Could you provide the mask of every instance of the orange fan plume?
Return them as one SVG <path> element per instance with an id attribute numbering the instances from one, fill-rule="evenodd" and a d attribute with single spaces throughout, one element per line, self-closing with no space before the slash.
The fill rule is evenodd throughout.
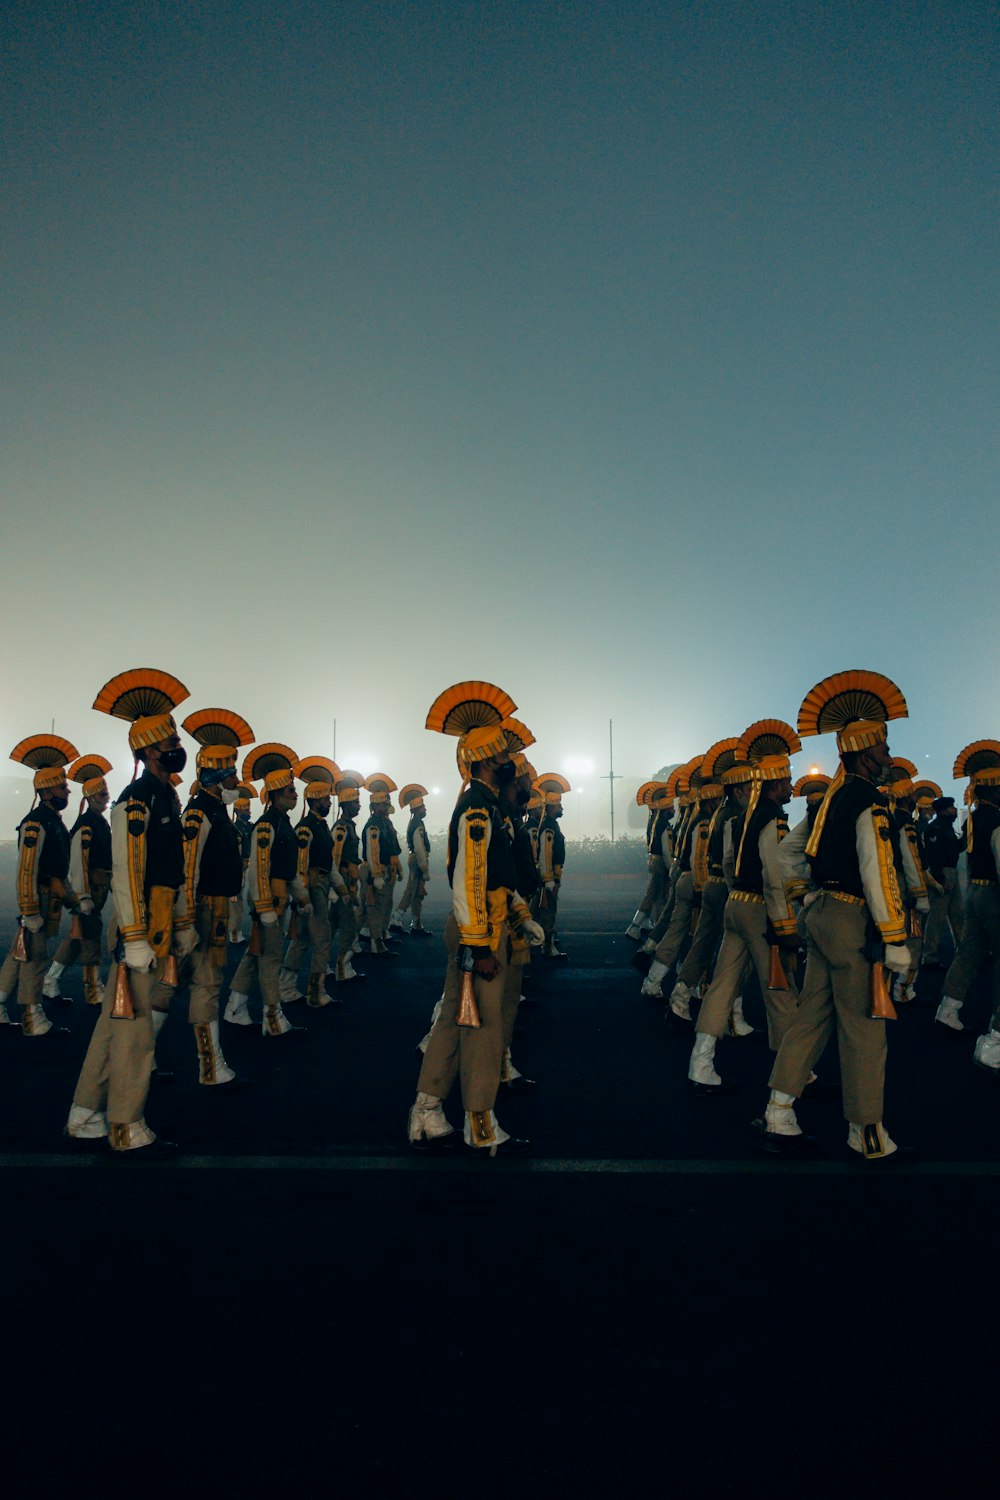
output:
<path id="1" fill-rule="evenodd" d="M 955 761 L 952 774 L 955 779 L 974 776 L 979 771 L 1000 766 L 1000 741 L 985 739 L 970 743 L 961 751 Z"/>
<path id="2" fill-rule="evenodd" d="M 766 719 L 755 722 L 745 730 L 738 743 L 736 758 L 754 763 L 766 756 L 787 756 L 800 752 L 802 745 L 798 735 L 791 725 L 776 719 Z"/>
<path id="3" fill-rule="evenodd" d="M 11 760 L 24 765 L 35 771 L 51 767 L 63 766 L 77 759 L 79 752 L 71 742 L 53 734 L 42 734 L 28 737 L 17 744 L 10 753 Z"/>
<path id="4" fill-rule="evenodd" d="M 254 743 L 255 734 L 247 721 L 233 711 L 220 708 L 209 708 L 189 714 L 182 723 L 182 728 L 202 746 L 224 745 L 236 748 Z"/>
<path id="5" fill-rule="evenodd" d="M 257 781 L 274 771 L 290 769 L 294 766 L 298 758 L 291 748 L 279 742 L 268 742 L 257 747 L 245 757 L 241 771 L 241 779 L 245 781 Z"/>
<path id="6" fill-rule="evenodd" d="M 868 720 L 884 722 L 909 716 L 906 700 L 898 687 L 887 677 L 867 670 L 857 669 L 834 674 L 814 686 L 806 696 L 799 710 L 797 725 L 800 736 L 810 736 L 840 730 L 850 723 Z"/>
<path id="7" fill-rule="evenodd" d="M 740 743 L 739 738 L 731 737 L 720 740 L 711 746 L 703 758 L 701 766 L 701 773 L 704 779 L 710 782 L 715 782 L 727 770 L 735 764 L 737 757 L 736 753 Z"/>
<path id="8" fill-rule="evenodd" d="M 167 673 L 152 668 L 139 668 L 121 673 L 104 686 L 93 703 L 94 709 L 131 722 L 141 718 L 172 710 L 189 696 L 189 691 L 179 680 Z"/>
<path id="9" fill-rule="evenodd" d="M 106 775 L 113 770 L 111 762 L 99 754 L 87 754 L 82 756 L 67 768 L 67 778 L 80 784 Z"/>
<path id="10" fill-rule="evenodd" d="M 499 723 L 516 712 L 517 704 L 502 689 L 488 682 L 470 680 L 453 685 L 438 696 L 429 709 L 425 723 L 427 729 L 459 737 L 470 729 Z"/>

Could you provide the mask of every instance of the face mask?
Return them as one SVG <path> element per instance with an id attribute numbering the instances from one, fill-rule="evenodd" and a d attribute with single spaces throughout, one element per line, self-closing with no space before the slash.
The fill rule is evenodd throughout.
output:
<path id="1" fill-rule="evenodd" d="M 62 812 L 68 806 L 69 800 L 68 795 L 64 796 L 61 795 L 52 797 L 50 803 L 54 810 Z"/>
<path id="2" fill-rule="evenodd" d="M 239 799 L 239 792 L 237 788 L 228 789 L 223 787 L 221 790 L 221 799 L 224 804 L 228 806 L 233 804 Z"/>
<path id="3" fill-rule="evenodd" d="M 520 787 L 517 791 L 517 804 L 523 807 L 530 801 L 531 793 L 529 788 Z"/>
<path id="4" fill-rule="evenodd" d="M 187 764 L 187 751 L 182 747 L 162 752 L 159 758 L 159 763 L 162 769 L 170 774 L 182 772 Z"/>
<path id="5" fill-rule="evenodd" d="M 515 780 L 517 768 L 512 762 L 507 762 L 496 767 L 495 774 L 496 781 L 499 786 L 506 786 L 511 784 Z"/>

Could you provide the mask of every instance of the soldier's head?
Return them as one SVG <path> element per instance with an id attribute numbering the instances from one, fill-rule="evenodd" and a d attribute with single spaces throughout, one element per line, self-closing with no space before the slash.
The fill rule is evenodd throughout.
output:
<path id="1" fill-rule="evenodd" d="M 38 794 L 40 802 L 57 812 L 62 812 L 68 805 L 70 795 L 68 782 L 64 774 L 60 781 L 39 790 Z"/>
<path id="2" fill-rule="evenodd" d="M 330 793 L 326 793 L 320 796 L 312 796 L 307 799 L 309 810 L 321 819 L 325 819 L 331 811 L 332 801 Z"/>
<path id="3" fill-rule="evenodd" d="M 1000 784 L 976 782 L 974 792 L 975 802 L 986 803 L 996 806 L 1000 806 Z"/>
<path id="4" fill-rule="evenodd" d="M 290 781 L 288 783 L 275 789 L 270 792 L 270 805 L 279 812 L 288 813 L 297 805 L 297 793 L 294 783 Z"/>
<path id="5" fill-rule="evenodd" d="M 878 785 L 883 784 L 892 757 L 887 741 L 882 740 L 877 743 L 855 751 L 841 751 L 841 758 L 845 773 Z"/>
<path id="6" fill-rule="evenodd" d="M 110 803 L 110 791 L 105 783 L 100 790 L 85 797 L 89 808 L 94 812 L 101 815 L 106 810 Z"/>
<path id="7" fill-rule="evenodd" d="M 137 761 L 144 764 L 153 776 L 168 785 L 172 776 L 183 771 L 187 763 L 187 753 L 181 744 L 179 735 L 176 730 L 167 737 L 150 745 L 136 748 L 134 752 Z"/>
<path id="8" fill-rule="evenodd" d="M 484 759 L 469 763 L 469 774 L 471 778 L 482 782 L 496 791 L 503 786 L 511 785 L 514 781 L 516 772 L 509 749 L 504 748 Z"/>
<path id="9" fill-rule="evenodd" d="M 957 818 L 957 809 L 954 798 L 943 796 L 934 800 L 932 806 L 935 817 L 943 821 L 954 822 Z"/>

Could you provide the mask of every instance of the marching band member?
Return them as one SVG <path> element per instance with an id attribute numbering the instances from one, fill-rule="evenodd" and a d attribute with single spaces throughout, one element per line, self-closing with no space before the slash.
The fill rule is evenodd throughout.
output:
<path id="1" fill-rule="evenodd" d="M 223 1056 L 219 1035 L 219 1001 L 227 958 L 232 899 L 241 891 L 244 876 L 241 839 L 227 811 L 238 799 L 237 750 L 254 742 L 253 729 L 239 715 L 227 709 L 213 708 L 190 714 L 181 727 L 198 742 L 196 788 L 183 814 L 186 903 L 193 916 L 198 941 L 192 956 L 188 1018 L 194 1030 L 200 1084 L 233 1092 L 250 1085 L 251 1080 L 237 1074 Z"/>
<path id="2" fill-rule="evenodd" d="M 101 914 L 110 892 L 112 856 L 110 827 L 104 815 L 110 803 L 110 795 L 105 776 L 112 768 L 110 762 L 99 754 L 81 756 L 67 770 L 68 779 L 82 785 L 81 810 L 70 833 L 69 881 L 76 895 L 78 935 L 72 929 L 60 945 L 45 977 L 43 996 L 52 1000 L 60 1000 L 60 980 L 66 968 L 81 959 L 84 996 L 87 1005 L 101 1004 L 102 989 L 99 973 L 102 933 Z"/>
<path id="3" fill-rule="evenodd" d="M 247 1013 L 249 990 L 256 977 L 263 999 L 262 1034 L 269 1039 L 303 1035 L 305 1028 L 292 1026 L 283 1009 L 280 975 L 284 942 L 284 918 L 291 902 L 300 917 L 308 917 L 311 908 L 305 883 L 298 876 L 296 838 L 288 817 L 297 800 L 293 768 L 299 758 L 288 746 L 271 741 L 250 752 L 243 762 L 242 779 L 252 781 L 262 778 L 261 798 L 264 810 L 253 829 L 245 889 L 253 924 L 251 940 L 232 981 L 225 1019 L 239 1021 Z"/>
<path id="4" fill-rule="evenodd" d="M 536 900 L 536 916 L 544 934 L 543 958 L 563 961 L 569 956 L 558 947 L 556 939 L 556 923 L 559 896 L 565 860 L 565 839 L 558 825 L 563 815 L 562 796 L 571 791 L 570 784 L 562 775 L 546 772 L 535 780 L 534 789 L 540 793 L 544 801 L 544 810 L 538 829 L 537 867 L 540 885 Z"/>
<path id="5" fill-rule="evenodd" d="M 61 816 L 70 798 L 65 766 L 79 756 L 71 743 L 52 734 L 32 736 L 16 745 L 9 758 L 34 770 L 33 787 L 38 800 L 18 826 L 17 900 L 19 911 L 19 931 L 0 971 L 0 1024 L 13 1024 L 6 1004 L 16 991 L 21 1011 L 21 1033 L 34 1039 L 45 1035 L 66 1036 L 66 1028 L 54 1027 L 41 1002 L 48 957 L 48 938 L 57 935 L 64 904 L 75 905 L 75 896 L 69 883 L 70 839 Z"/>
<path id="6" fill-rule="evenodd" d="M 408 876 L 404 891 L 390 923 L 390 930 L 404 931 L 402 919 L 407 912 L 411 912 L 409 933 L 419 936 L 430 936 L 422 924 L 422 912 L 427 883 L 430 879 L 429 866 L 430 847 L 425 825 L 427 789 L 414 782 L 403 787 L 397 796 L 400 810 L 409 812 L 410 818 L 405 837 L 408 854 L 407 862 Z"/>
<path id="7" fill-rule="evenodd" d="M 325 984 L 332 939 L 331 912 L 331 878 L 333 863 L 333 835 L 327 820 L 331 810 L 333 789 L 342 772 L 335 762 L 323 756 L 311 756 L 299 761 L 295 767 L 295 776 L 304 783 L 305 813 L 296 828 L 298 876 L 308 891 L 310 911 L 306 924 L 300 924 L 298 936 L 290 945 L 285 957 L 282 975 L 288 975 L 296 988 L 298 973 L 309 952 L 310 972 L 307 988 L 307 1000 L 310 1007 L 321 1008 L 331 1003 Z"/>
<path id="8" fill-rule="evenodd" d="M 144 1120 L 144 1109 L 154 1062 L 155 1040 L 175 993 L 177 960 L 191 954 L 197 938 L 185 895 L 182 816 L 173 783 L 187 762 L 172 711 L 189 693 L 177 679 L 154 669 L 136 669 L 117 675 L 99 692 L 93 708 L 130 722 L 129 743 L 139 772 L 112 809 L 112 888 L 118 936 L 99 1015 L 77 1084 L 66 1127 L 67 1135 L 78 1140 L 108 1139 L 112 1152 L 126 1159 L 136 1152 L 148 1160 L 176 1153 L 174 1144 L 157 1137 Z"/>
<path id="9" fill-rule="evenodd" d="M 886 1053 L 885 1006 L 879 993 L 883 969 L 904 975 L 910 967 L 903 899 L 899 889 L 893 845 L 895 830 L 880 786 L 890 760 L 886 722 L 908 715 L 904 696 L 890 679 L 868 671 L 848 671 L 826 678 L 808 693 L 799 711 L 798 730 L 804 736 L 836 731 L 841 767 L 826 791 L 806 847 L 814 891 L 807 895 L 808 958 L 799 1006 L 785 1030 L 770 1077 L 771 1092 L 763 1122 L 765 1150 L 795 1154 L 816 1144 L 799 1127 L 794 1110 L 836 1025 L 840 1055 L 844 1113 L 848 1123 L 848 1147 L 868 1163 L 885 1161 L 899 1152 L 882 1120 Z"/>

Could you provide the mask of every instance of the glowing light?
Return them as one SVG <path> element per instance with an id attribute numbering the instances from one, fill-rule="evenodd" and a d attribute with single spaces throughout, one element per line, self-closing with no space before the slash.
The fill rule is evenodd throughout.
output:
<path id="1" fill-rule="evenodd" d="M 434 786 L 431 790 L 431 794 L 436 796 L 440 794 L 440 788 Z"/>
<path id="2" fill-rule="evenodd" d="M 594 768 L 593 762 L 588 758 L 574 756 L 566 758 L 564 762 L 564 769 L 567 774 L 589 774 L 593 772 Z"/>
<path id="3" fill-rule="evenodd" d="M 815 764 L 810 766 L 809 770 L 809 774 L 815 775 L 820 773 L 820 768 Z"/>

